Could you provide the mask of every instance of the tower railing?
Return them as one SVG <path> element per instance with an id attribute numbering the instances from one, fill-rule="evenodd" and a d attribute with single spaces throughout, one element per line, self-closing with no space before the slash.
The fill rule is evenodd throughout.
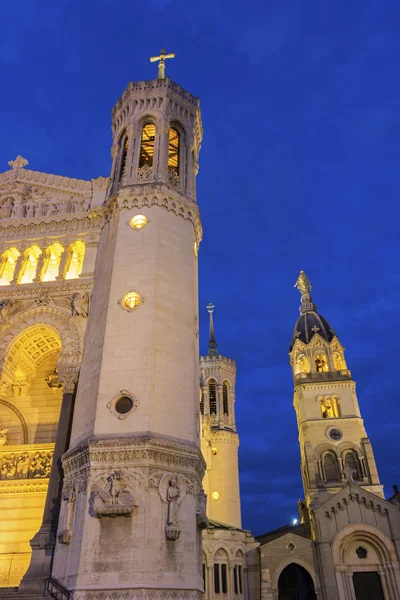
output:
<path id="1" fill-rule="evenodd" d="M 295 383 L 304 383 L 336 380 L 338 381 L 343 380 L 347 380 L 351 379 L 352 375 L 350 370 L 346 369 L 342 369 L 340 370 L 336 370 L 320 372 L 316 372 L 304 373 L 306 372 L 299 373 L 294 376 Z"/>

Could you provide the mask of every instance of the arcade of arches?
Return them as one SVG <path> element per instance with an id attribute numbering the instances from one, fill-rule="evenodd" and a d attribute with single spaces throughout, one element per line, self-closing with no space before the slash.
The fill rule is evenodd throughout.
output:
<path id="1" fill-rule="evenodd" d="M 0 587 L 17 586 L 29 564 L 31 551 L 29 541 L 38 530 L 41 524 L 63 392 L 62 385 L 59 381 L 56 368 L 62 342 L 57 332 L 49 326 L 37 324 L 26 329 L 14 339 L 8 351 L 0 381 L 0 581 Z"/>

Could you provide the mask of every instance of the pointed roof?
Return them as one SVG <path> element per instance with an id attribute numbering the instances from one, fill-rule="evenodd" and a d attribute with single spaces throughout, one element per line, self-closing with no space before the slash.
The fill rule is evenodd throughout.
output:
<path id="1" fill-rule="evenodd" d="M 208 347 L 209 348 L 208 352 L 208 356 L 216 356 L 218 355 L 217 346 L 218 346 L 215 340 L 214 326 L 213 319 L 213 312 L 215 307 L 216 306 L 211 303 L 207 304 L 207 309 L 209 313 L 210 317 L 210 329 Z"/>

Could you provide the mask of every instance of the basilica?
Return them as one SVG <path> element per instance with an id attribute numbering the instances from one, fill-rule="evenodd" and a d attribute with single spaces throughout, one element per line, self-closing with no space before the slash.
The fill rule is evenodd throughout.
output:
<path id="1" fill-rule="evenodd" d="M 18 155 L 0 175 L 0 598 L 27 600 L 388 600 L 400 599 L 400 508 L 398 494 L 386 501 L 344 349 L 331 324 L 316 309 L 307 275 L 301 271 L 296 283 L 300 301 L 300 315 L 295 323 L 289 352 L 294 384 L 293 405 L 297 420 L 304 496 L 299 502 L 299 522 L 258 536 L 242 528 L 238 463 L 239 438 L 235 416 L 236 361 L 219 352 L 214 333 L 213 305 L 209 304 L 210 335 L 207 356 L 199 356 L 198 260 L 203 233 L 195 187 L 203 132 L 199 99 L 165 76 L 165 59 L 173 56 L 161 52 L 157 79 L 130 83 L 112 110 L 111 176 L 82 180 L 30 170 L 26 159 Z"/>

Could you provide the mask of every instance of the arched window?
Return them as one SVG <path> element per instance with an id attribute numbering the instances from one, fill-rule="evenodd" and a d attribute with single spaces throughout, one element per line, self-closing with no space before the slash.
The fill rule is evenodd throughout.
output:
<path id="1" fill-rule="evenodd" d="M 215 414 L 217 414 L 217 402 L 216 385 L 216 381 L 213 379 L 211 379 L 208 384 L 209 398 L 210 415 Z"/>
<path id="2" fill-rule="evenodd" d="M 68 249 L 64 251 L 68 253 L 67 256 L 67 261 L 65 265 L 64 272 L 60 274 L 63 275 L 65 279 L 74 279 L 78 278 L 82 271 L 85 253 L 85 244 L 82 240 L 78 240 L 70 245 Z"/>
<path id="3" fill-rule="evenodd" d="M 224 415 L 229 415 L 229 401 L 228 390 L 228 386 L 227 382 L 224 382 L 223 385 L 223 411 Z"/>
<path id="4" fill-rule="evenodd" d="M 316 600 L 316 596 L 313 581 L 309 573 L 301 566 L 295 563 L 291 563 L 280 574 L 278 582 L 279 600 Z"/>
<path id="5" fill-rule="evenodd" d="M 334 415 L 335 417 L 339 417 L 341 416 L 341 412 L 339 398 L 336 396 L 332 396 L 332 404 Z"/>
<path id="6" fill-rule="evenodd" d="M 125 173 L 126 169 L 127 161 L 127 156 L 129 144 L 129 140 L 128 136 L 125 131 L 120 137 L 119 152 L 119 167 L 118 182 L 120 182 Z"/>
<path id="7" fill-rule="evenodd" d="M 344 465 L 352 469 L 353 475 L 353 479 L 356 481 L 361 481 L 362 479 L 359 459 L 355 451 L 349 450 L 344 455 L 344 459 L 343 461 Z"/>
<path id="8" fill-rule="evenodd" d="M 168 171 L 174 171 L 179 177 L 180 157 L 180 134 L 176 128 L 172 127 L 169 130 L 169 135 L 168 158 Z"/>
<path id="9" fill-rule="evenodd" d="M 338 463 L 336 455 L 332 452 L 328 451 L 323 456 L 323 461 L 322 459 L 324 477 L 326 482 L 336 482 L 340 481 L 340 476 Z"/>
<path id="10" fill-rule="evenodd" d="M 200 392 L 200 411 L 203 416 L 204 414 L 204 395 L 203 388 L 201 385 Z"/>
<path id="11" fill-rule="evenodd" d="M 214 590 L 215 594 L 227 594 L 228 590 L 228 575 L 227 562 L 228 558 L 226 552 L 221 548 L 217 553 L 214 558 L 215 562 L 214 565 Z"/>
<path id="12" fill-rule="evenodd" d="M 18 283 L 24 284 L 25 283 L 32 283 L 33 279 L 35 278 L 37 269 L 38 259 L 42 252 L 38 246 L 34 245 L 29 248 L 25 251 L 24 256 L 23 263 L 21 269 Z"/>
<path id="13" fill-rule="evenodd" d="M 146 166 L 152 169 L 154 156 L 155 141 L 156 129 L 154 123 L 148 123 L 142 128 L 141 142 L 139 162 L 139 168 Z"/>
<path id="14" fill-rule="evenodd" d="M 0 285 L 9 285 L 14 276 L 14 272 L 17 260 L 21 253 L 16 248 L 12 248 L 3 253 L 0 263 Z"/>
<path id="15" fill-rule="evenodd" d="M 324 354 L 319 353 L 314 356 L 315 366 L 317 372 L 328 372 L 329 370 L 329 366 L 327 358 L 325 354 Z"/>
<path id="16" fill-rule="evenodd" d="M 42 272 L 36 275 L 41 276 L 41 281 L 54 281 L 59 273 L 59 267 L 61 255 L 63 251 L 63 247 L 58 243 L 54 243 L 45 250 L 46 255 L 45 260 L 43 267 Z"/>
<path id="17" fill-rule="evenodd" d="M 301 353 L 296 359 L 296 367 L 295 372 L 296 374 L 303 373 L 307 373 L 309 372 L 309 368 L 308 361 L 305 355 Z"/>

